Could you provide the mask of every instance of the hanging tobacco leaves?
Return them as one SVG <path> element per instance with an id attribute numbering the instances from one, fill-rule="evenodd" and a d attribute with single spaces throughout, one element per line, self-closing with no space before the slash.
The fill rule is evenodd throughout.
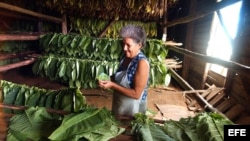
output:
<path id="1" fill-rule="evenodd" d="M 34 64 L 32 69 L 34 74 L 49 78 L 52 81 L 56 81 L 61 83 L 66 84 L 70 87 L 76 87 L 86 89 L 90 89 L 98 87 L 96 79 L 101 73 L 105 73 L 110 76 L 117 70 L 119 62 L 122 56 L 122 44 L 121 39 L 107 38 L 97 38 L 75 34 L 50 33 L 41 35 L 39 41 L 41 49 L 44 55 L 38 58 Z M 168 86 L 169 75 L 167 66 L 163 62 L 168 53 L 168 49 L 164 46 L 162 40 L 152 39 L 147 39 L 146 47 L 142 50 L 149 60 L 150 64 L 150 85 L 154 87 L 161 85 Z"/>
<path id="2" fill-rule="evenodd" d="M 30 87 L 26 85 L 13 83 L 1 79 L 0 86 L 2 88 L 1 97 L 1 102 L 2 100 L 3 104 L 21 106 L 31 107 L 35 106 L 44 107 L 51 109 L 63 110 L 65 111 L 76 112 L 83 108 L 86 104 L 86 101 L 80 90 L 77 88 L 66 88 L 58 90 L 49 90 L 43 89 L 36 87 Z M 4 112 L 8 112 L 12 113 L 12 110 L 6 108 Z"/>

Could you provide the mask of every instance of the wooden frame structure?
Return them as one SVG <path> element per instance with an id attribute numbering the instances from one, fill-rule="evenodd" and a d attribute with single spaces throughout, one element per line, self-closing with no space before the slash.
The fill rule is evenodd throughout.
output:
<path id="1" fill-rule="evenodd" d="M 61 23 L 62 27 L 62 33 L 65 34 L 67 33 L 67 24 L 66 15 L 63 15 L 62 18 L 59 18 L 46 15 L 19 7 L 8 4 L 1 2 L 0 3 L 0 8 L 2 8 L 19 13 L 24 14 L 38 18 L 56 23 Z M 3 41 L 29 41 L 38 40 L 40 35 L 40 33 L 28 33 L 30 34 L 25 33 L 21 33 L 19 34 L 0 34 L 0 42 Z M 31 58 L 27 56 L 27 60 L 21 61 L 16 63 L 10 64 L 4 66 L 0 66 L 0 74 L 1 76 L 1 72 L 7 71 L 7 70 L 16 68 L 24 66 L 29 65 L 35 62 L 35 58 Z M 29 55 L 32 53 L 30 52 L 31 53 L 27 53 L 9 54 L 1 54 L 1 58 L 0 59 L 2 60 L 19 57 L 20 54 L 25 55 Z M 2 12 L 2 14 L 8 14 L 3 12 Z"/>

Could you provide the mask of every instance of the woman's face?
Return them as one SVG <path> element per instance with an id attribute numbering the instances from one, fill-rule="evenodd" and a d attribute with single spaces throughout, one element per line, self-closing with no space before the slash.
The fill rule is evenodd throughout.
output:
<path id="1" fill-rule="evenodd" d="M 139 52 L 142 46 L 142 44 L 140 43 L 136 43 L 133 39 L 129 38 L 124 38 L 123 41 L 123 47 L 122 45 L 123 49 L 124 53 L 125 53 L 126 57 L 130 58 L 134 58 Z"/>

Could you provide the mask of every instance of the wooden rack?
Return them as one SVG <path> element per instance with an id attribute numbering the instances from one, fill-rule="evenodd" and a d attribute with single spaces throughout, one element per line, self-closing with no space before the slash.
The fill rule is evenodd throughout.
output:
<path id="1" fill-rule="evenodd" d="M 43 14 L 29 10 L 16 6 L 12 5 L 2 2 L 0 2 L 0 8 L 7 10 L 6 11 L 2 11 L 1 10 L 0 15 L 4 16 L 8 16 L 10 15 L 7 11 L 11 11 L 21 14 L 24 14 L 33 17 L 33 20 L 38 20 L 35 18 L 38 18 L 42 20 L 50 21 L 56 23 L 58 23 L 62 25 L 62 33 L 65 34 L 67 33 L 67 26 L 66 15 L 63 15 L 62 18 L 59 18 Z M 24 66 L 29 65 L 35 62 L 36 59 L 29 56 L 30 55 L 34 53 L 35 52 L 20 52 L 22 53 L 2 54 L 1 53 L 0 60 L 12 59 L 20 57 L 26 57 L 26 59 L 16 63 L 10 64 L 4 66 L 0 66 L 0 75 L 3 75 L 1 73 L 8 70 L 13 69 Z M 39 33 L 28 33 L 8 34 L 0 34 L 0 42 L 3 41 L 32 41 L 39 40 L 39 36 L 42 34 L 38 32 Z M 32 18 L 23 16 L 21 18 L 32 20 Z M 38 26 L 41 21 L 37 21 L 39 22 L 38 24 Z M 1 76 L 0 77 L 1 80 Z"/>

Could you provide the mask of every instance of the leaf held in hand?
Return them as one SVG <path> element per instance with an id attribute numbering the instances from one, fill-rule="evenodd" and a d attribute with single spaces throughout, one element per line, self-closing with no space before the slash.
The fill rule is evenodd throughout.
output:
<path id="1" fill-rule="evenodd" d="M 100 75 L 98 75 L 97 80 L 110 80 L 110 76 L 105 73 L 100 73 Z"/>

